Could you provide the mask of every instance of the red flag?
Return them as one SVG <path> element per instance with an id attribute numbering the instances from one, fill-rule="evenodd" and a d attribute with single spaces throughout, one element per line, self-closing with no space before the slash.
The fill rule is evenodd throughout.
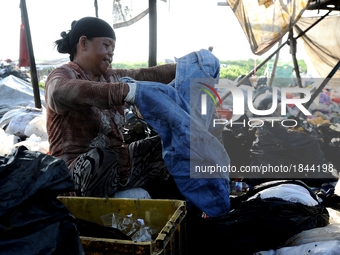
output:
<path id="1" fill-rule="evenodd" d="M 27 46 L 25 32 L 25 28 L 23 20 L 22 19 L 20 30 L 20 48 L 19 63 L 19 67 L 27 67 L 31 64 L 29 64 L 29 60 Z"/>

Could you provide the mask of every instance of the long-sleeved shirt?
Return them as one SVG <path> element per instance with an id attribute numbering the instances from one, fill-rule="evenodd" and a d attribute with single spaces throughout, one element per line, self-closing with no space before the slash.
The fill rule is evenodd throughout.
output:
<path id="1" fill-rule="evenodd" d="M 108 69 L 100 78 L 98 82 L 90 81 L 87 76 L 79 66 L 73 62 L 68 63 L 53 70 L 48 77 L 45 87 L 45 94 L 47 117 L 47 130 L 50 146 L 50 154 L 64 160 L 70 169 L 78 156 L 95 147 L 108 147 L 113 149 L 117 155 L 118 160 L 121 170 L 121 179 L 126 179 L 130 171 L 130 160 L 128 151 L 124 144 L 123 135 L 122 133 L 125 119 L 124 116 L 124 104 L 123 91 L 124 83 L 118 82 L 121 77 L 130 77 L 136 80 L 153 81 L 158 81 L 164 83 L 169 83 L 175 78 L 176 64 L 171 64 L 158 66 L 149 68 L 133 69 Z"/>

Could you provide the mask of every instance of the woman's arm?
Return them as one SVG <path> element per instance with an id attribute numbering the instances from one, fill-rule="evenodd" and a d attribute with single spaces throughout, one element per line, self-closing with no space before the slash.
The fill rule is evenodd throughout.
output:
<path id="1" fill-rule="evenodd" d="M 130 77 L 136 80 L 145 81 L 152 81 L 164 83 L 166 84 L 171 82 L 175 77 L 176 71 L 176 64 L 164 64 L 166 65 L 161 65 L 153 67 L 148 68 L 132 69 L 114 69 L 108 70 L 108 75 L 110 75 L 114 76 L 116 80 L 118 80 L 123 77 Z"/>
<path id="2" fill-rule="evenodd" d="M 64 68 L 57 68 L 51 72 L 46 82 L 45 91 L 45 98 L 50 108 L 58 114 L 62 114 L 73 109 L 80 109 L 94 106 L 103 109 L 109 109 L 115 106 L 124 104 L 124 99 L 129 90 L 128 85 L 120 82 L 110 83 L 88 81 L 90 80 L 77 79 L 73 76 L 72 72 Z"/>

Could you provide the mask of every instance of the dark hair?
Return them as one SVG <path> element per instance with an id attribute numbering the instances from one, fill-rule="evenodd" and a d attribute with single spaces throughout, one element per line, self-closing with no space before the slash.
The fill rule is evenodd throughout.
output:
<path id="1" fill-rule="evenodd" d="M 96 37 L 109 37 L 116 41 L 115 33 L 112 27 L 105 21 L 101 19 L 94 17 L 85 17 L 77 21 L 73 21 L 71 25 L 71 30 L 67 32 L 63 31 L 60 35 L 63 39 L 56 40 L 54 43 L 59 53 L 66 53 L 70 54 L 70 60 L 73 61 L 76 51 L 76 47 L 80 37 L 84 35 L 90 39 Z"/>

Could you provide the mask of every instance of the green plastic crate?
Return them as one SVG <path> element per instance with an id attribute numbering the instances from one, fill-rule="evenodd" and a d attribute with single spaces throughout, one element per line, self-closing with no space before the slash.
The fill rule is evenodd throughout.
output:
<path id="1" fill-rule="evenodd" d="M 142 199 L 103 198 L 81 197 L 57 197 L 77 219 L 78 218 L 90 221 L 103 225 L 100 216 L 113 212 L 125 215 L 131 213 L 136 217 L 144 219 L 146 225 L 153 226 L 160 230 L 156 236 L 152 241 L 144 242 L 137 242 L 114 239 L 96 238 L 80 236 L 81 240 L 84 249 L 87 255 L 113 254 L 118 255 L 128 254 L 137 255 L 154 255 L 158 254 L 167 255 L 179 255 L 187 253 L 186 240 L 186 228 L 185 224 L 186 210 L 185 202 L 181 200 Z"/>

